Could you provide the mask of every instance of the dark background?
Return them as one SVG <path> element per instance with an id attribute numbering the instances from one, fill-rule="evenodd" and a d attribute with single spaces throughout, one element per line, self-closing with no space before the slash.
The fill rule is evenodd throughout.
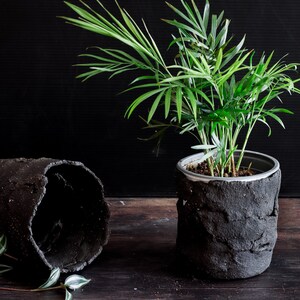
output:
<path id="1" fill-rule="evenodd" d="M 54 0 L 1 0 L 0 13 L 0 70 L 1 74 L 0 97 L 0 158 L 25 157 L 47 157 L 68 159 L 81 161 L 98 175 L 104 183 L 107 196 L 175 196 L 174 171 L 176 162 L 182 157 L 195 153 L 190 148 L 194 141 L 189 138 L 170 134 L 163 141 L 157 158 L 155 152 L 155 143 L 140 141 L 137 137 L 146 137 L 150 134 L 141 128 L 143 124 L 136 114 L 129 122 L 123 118 L 126 108 L 135 95 L 131 94 L 117 95 L 127 87 L 132 75 L 117 77 L 108 81 L 106 75 L 96 77 L 84 83 L 74 77 L 82 71 L 72 65 L 85 61 L 77 55 L 83 53 L 87 47 L 97 45 L 107 47 L 112 43 L 107 39 L 66 24 L 56 16 L 75 16 L 62 1 Z M 300 2 L 295 0 L 211 0 L 212 9 L 216 14 L 225 9 L 225 16 L 232 20 L 230 32 L 235 34 L 237 42 L 247 32 L 246 46 L 250 49 L 254 48 L 259 55 L 265 50 L 268 54 L 275 48 L 277 60 L 288 52 L 287 62 L 300 62 Z M 295 95 L 291 97 L 285 97 L 284 106 L 294 111 L 294 116 L 282 116 L 287 130 L 274 123 L 272 137 L 267 138 L 267 128 L 262 126 L 256 129 L 249 143 L 248 149 L 263 152 L 275 157 L 280 161 L 283 175 L 281 196 L 300 196 L 299 170 L 300 166 L 299 152 L 300 146 L 300 96 Z M 159 18 L 173 18 L 173 13 L 168 9 L 163 0 L 119 0 L 120 5 L 127 9 L 136 20 L 144 18 L 162 53 L 168 55 L 167 48 L 173 28 L 161 22 Z M 107 7 L 116 12 L 115 1 L 102 0 Z M 176 6 L 180 6 L 180 0 L 169 1 Z M 204 6 L 204 0 L 196 0 L 199 6 Z"/>

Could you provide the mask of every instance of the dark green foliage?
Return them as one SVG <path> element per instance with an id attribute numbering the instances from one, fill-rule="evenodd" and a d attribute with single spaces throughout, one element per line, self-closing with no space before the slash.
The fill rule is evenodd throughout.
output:
<path id="1" fill-rule="evenodd" d="M 182 7 L 179 9 L 168 3 L 169 8 L 175 12 L 176 19 L 162 21 L 176 28 L 177 35 L 172 37 L 169 47 L 177 47 L 177 53 L 172 66 L 166 64 L 146 25 L 141 29 L 128 13 L 117 4 L 122 18 L 117 18 L 97 0 L 101 12 L 95 11 L 82 1 L 82 7 L 66 2 L 69 7 L 77 14 L 78 18 L 63 17 L 67 22 L 79 27 L 116 40 L 128 46 L 133 54 L 117 49 L 96 48 L 99 54 L 82 54 L 93 61 L 79 65 L 89 69 L 77 77 L 84 80 L 103 72 L 111 73 L 110 77 L 126 72 L 138 69 L 144 71 L 144 75 L 138 77 L 131 83 L 131 87 L 127 90 L 140 89 L 142 94 L 129 105 L 125 115 L 129 117 L 142 104 L 147 102 L 149 107 L 148 115 L 145 119 L 149 127 L 158 130 L 153 137 L 160 137 L 168 127 L 179 129 L 180 134 L 189 133 L 195 136 L 199 145 L 193 148 L 207 152 L 203 159 L 207 160 L 212 174 L 223 176 L 226 167 L 234 175 L 239 168 L 250 134 L 258 121 L 266 125 L 270 135 L 272 131 L 268 121 L 270 117 L 285 127 L 278 113 L 291 113 L 288 109 L 267 106 L 270 101 L 277 100 L 281 102 L 280 96 L 285 92 L 300 92 L 294 85 L 300 79 L 293 79 L 287 74 L 297 69 L 298 63 L 286 63 L 282 60 L 272 63 L 273 52 L 269 55 L 264 54 L 257 58 L 258 63 L 254 63 L 255 52 L 244 48 L 245 37 L 234 45 L 228 31 L 230 21 L 224 18 L 223 12 L 219 15 L 211 14 L 208 0 L 201 14 L 194 0 L 188 1 L 181 0 Z M 247 132 L 242 146 L 237 145 L 237 140 L 242 128 Z M 152 123 L 158 109 L 163 111 L 164 119 L 159 122 Z M 239 160 L 235 163 L 232 158 L 235 151 L 238 147 L 242 150 Z"/>

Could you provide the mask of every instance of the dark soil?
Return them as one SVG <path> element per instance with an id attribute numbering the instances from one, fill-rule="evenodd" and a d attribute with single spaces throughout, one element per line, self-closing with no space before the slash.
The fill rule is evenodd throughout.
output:
<path id="1" fill-rule="evenodd" d="M 207 162 L 204 162 L 196 164 L 191 164 L 187 166 L 187 170 L 195 173 L 198 174 L 204 175 L 211 176 L 210 170 L 209 170 Z M 238 177 L 243 176 L 249 176 L 254 175 L 256 174 L 254 170 L 247 168 L 240 168 L 240 170 L 236 172 L 236 176 Z M 234 177 L 233 173 L 228 171 L 229 170 L 225 170 L 224 175 L 224 177 Z M 215 176 L 220 176 L 215 172 L 214 177 Z"/>

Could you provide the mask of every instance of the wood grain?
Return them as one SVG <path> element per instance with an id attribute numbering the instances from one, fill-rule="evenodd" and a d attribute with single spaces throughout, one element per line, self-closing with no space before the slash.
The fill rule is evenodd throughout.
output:
<path id="1" fill-rule="evenodd" d="M 172 299 L 257 299 L 261 300 L 280 299 L 300 299 L 300 199 L 280 199 L 280 209 L 278 235 L 278 241 L 274 252 L 273 261 L 269 269 L 261 275 L 247 280 L 218 281 L 197 277 L 179 268 L 175 259 L 175 247 L 177 216 L 176 207 L 176 199 L 172 198 L 111 198 L 109 202 L 111 213 L 111 235 L 109 243 L 96 261 L 82 272 L 84 276 L 93 280 L 84 289 L 73 293 L 75 299 Z M 25 293 L 0 291 L 0 299 L 39 299 L 43 300 L 64 299 L 63 293 L 58 291 L 39 293 Z M 1 276 L 0 281 L 0 286 L 9 287 L 27 287 L 31 285 L 22 279 Z"/>

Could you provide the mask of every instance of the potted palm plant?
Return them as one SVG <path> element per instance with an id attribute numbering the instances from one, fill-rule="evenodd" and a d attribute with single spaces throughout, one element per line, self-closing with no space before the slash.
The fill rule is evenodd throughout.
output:
<path id="1" fill-rule="evenodd" d="M 178 176 L 178 224 L 177 249 L 179 254 L 194 267 L 208 275 L 217 278 L 247 278 L 261 273 L 267 269 L 270 264 L 277 235 L 278 197 L 280 185 L 280 171 L 278 161 L 267 155 L 246 150 L 247 144 L 254 127 L 259 122 L 265 124 L 271 135 L 270 118 L 285 126 L 278 113 L 291 114 L 289 110 L 275 106 L 286 93 L 300 92 L 295 83 L 300 80 L 290 77 L 290 72 L 297 69 L 298 63 L 285 63 L 283 59 L 274 62 L 273 53 L 269 54 L 256 55 L 254 50 L 248 50 L 244 47 L 245 37 L 235 44 L 229 33 L 229 20 L 224 18 L 224 11 L 218 15 L 211 14 L 209 2 L 204 3 L 202 13 L 194 1 L 181 0 L 181 9 L 167 3 L 168 7 L 176 14 L 176 20 L 162 20 L 175 28 L 177 33 L 171 37 L 170 47 L 177 47 L 173 65 L 168 65 L 144 22 L 139 26 L 125 9 L 118 6 L 120 13 L 119 19 L 98 0 L 99 10 L 95 10 L 82 1 L 80 6 L 65 2 L 79 17 L 63 17 L 68 23 L 118 41 L 122 47 L 118 48 L 108 48 L 98 47 L 92 53 L 82 54 L 91 61 L 80 65 L 89 68 L 77 77 L 84 80 L 101 73 L 109 73 L 111 77 L 126 72 L 141 70 L 127 91 L 139 90 L 140 94 L 129 106 L 125 115 L 129 118 L 141 104 L 150 106 L 145 120 L 148 127 L 156 130 L 155 136 L 159 136 L 168 128 L 173 128 L 180 134 L 192 134 L 197 142 L 192 146 L 198 153 L 183 159 L 177 164 Z M 162 111 L 163 118 L 158 121 L 154 120 L 158 111 Z M 124 45 L 128 47 L 129 51 L 124 50 Z"/>

